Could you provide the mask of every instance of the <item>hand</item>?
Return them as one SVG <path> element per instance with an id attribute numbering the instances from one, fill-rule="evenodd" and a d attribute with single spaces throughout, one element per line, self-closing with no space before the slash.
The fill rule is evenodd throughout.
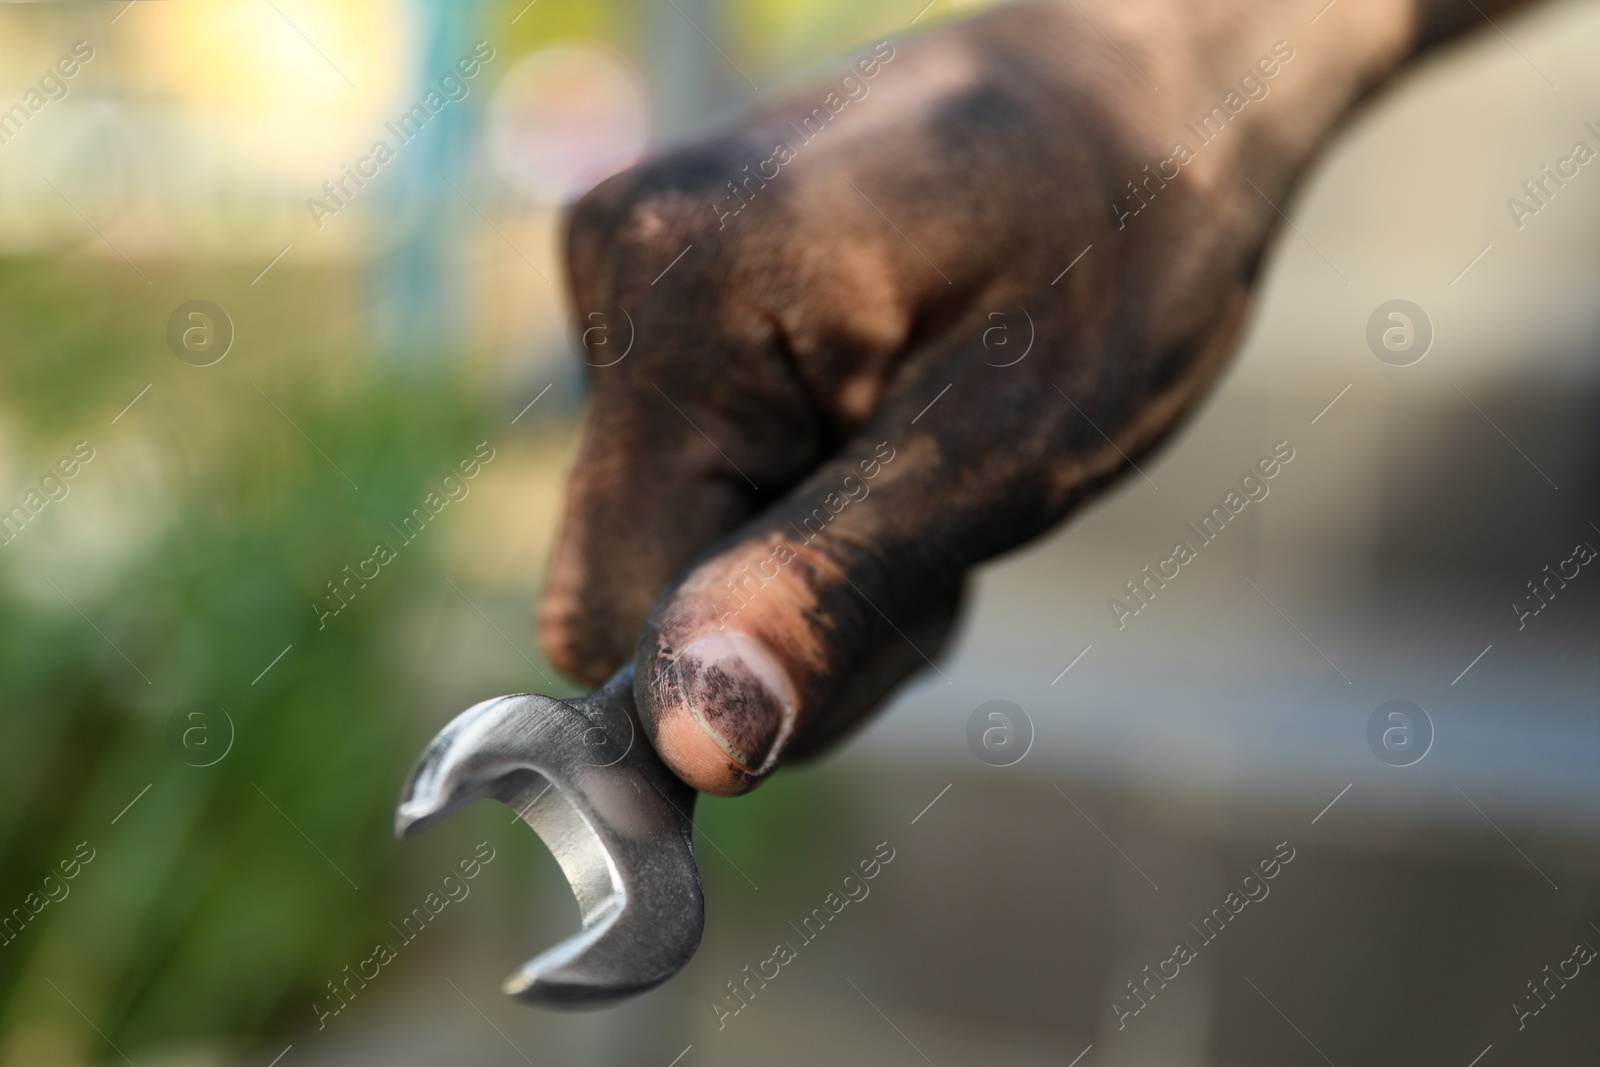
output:
<path id="1" fill-rule="evenodd" d="M 908 674 L 931 663 L 951 633 L 966 569 L 1046 531 L 1168 435 L 1217 375 L 1235 341 L 1265 244 L 1295 177 L 1346 110 L 1406 57 L 1423 31 L 1417 10 L 1405 0 L 1345 0 L 1310 24 L 1326 0 L 1033 0 L 863 52 L 835 79 L 765 107 L 732 133 L 648 162 L 601 184 L 575 206 L 568 225 L 568 268 L 594 385 L 539 624 L 544 647 L 561 668 L 596 683 L 634 656 L 638 710 L 657 750 L 680 777 L 702 791 L 727 795 L 750 789 L 785 759 L 814 749 L 860 721 Z"/>

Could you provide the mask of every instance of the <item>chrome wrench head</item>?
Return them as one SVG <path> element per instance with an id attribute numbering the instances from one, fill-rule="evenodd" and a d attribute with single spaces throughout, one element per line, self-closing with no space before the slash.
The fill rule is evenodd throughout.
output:
<path id="1" fill-rule="evenodd" d="M 505 993 L 531 1005 L 577 1009 L 604 1007 L 659 985 L 683 967 L 698 947 L 704 924 L 703 892 L 692 849 L 692 810 L 696 793 L 668 770 L 643 735 L 633 703 L 632 670 L 628 666 L 589 696 L 568 702 L 528 693 L 497 698 L 470 707 L 440 731 L 424 750 L 403 788 L 395 825 L 397 837 L 406 838 L 481 798 L 493 798 L 511 807 L 545 842 L 572 886 L 583 919 L 581 932 L 527 961 L 503 983 Z"/>

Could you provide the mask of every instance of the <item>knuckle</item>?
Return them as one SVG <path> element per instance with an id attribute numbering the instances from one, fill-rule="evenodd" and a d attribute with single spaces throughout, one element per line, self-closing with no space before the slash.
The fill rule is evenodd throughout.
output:
<path id="1" fill-rule="evenodd" d="M 719 154 L 713 146 L 701 146 L 648 161 L 603 181 L 578 200 L 568 211 L 566 225 L 569 249 L 591 252 L 598 268 L 617 284 L 635 280 L 638 273 L 648 285 L 667 261 L 655 262 L 656 255 L 676 256 L 688 243 L 707 240 L 717 229 L 710 201 L 716 197 Z"/>

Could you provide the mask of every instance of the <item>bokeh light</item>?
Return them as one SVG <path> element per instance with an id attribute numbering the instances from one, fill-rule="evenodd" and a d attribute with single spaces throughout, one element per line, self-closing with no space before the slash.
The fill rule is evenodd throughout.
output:
<path id="1" fill-rule="evenodd" d="M 488 117 L 487 143 L 500 175 L 524 196 L 544 202 L 561 203 L 637 159 L 649 140 L 650 112 L 646 88 L 640 72 L 623 54 L 601 43 L 581 40 L 561 41 L 518 60 L 498 86 Z"/>

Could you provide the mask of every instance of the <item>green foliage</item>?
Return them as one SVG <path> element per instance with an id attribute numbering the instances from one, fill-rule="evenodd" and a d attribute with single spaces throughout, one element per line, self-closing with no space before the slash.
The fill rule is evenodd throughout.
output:
<path id="1" fill-rule="evenodd" d="M 425 665 L 407 656 L 401 622 L 443 586 L 436 536 L 420 536 L 337 616 L 320 623 L 310 604 L 380 539 L 399 542 L 386 523 L 408 513 L 484 437 L 472 394 L 454 370 L 397 380 L 346 352 L 306 351 L 298 363 L 197 369 L 173 361 L 154 392 L 114 428 L 85 416 L 81 382 L 116 373 L 127 352 L 151 348 L 146 322 L 117 331 L 117 315 L 72 319 L 61 300 L 34 300 L 33 287 L 10 273 L 0 295 L 0 318 L 30 345 L 9 371 L 3 423 L 31 467 L 48 465 L 69 425 L 95 424 L 96 460 L 0 554 L 0 917 L 15 914 L 0 955 L 0 1062 L 29 1062 L 32 1050 L 71 1047 L 95 1058 L 104 1052 L 73 1006 L 123 1049 L 188 1040 L 244 1042 L 279 1022 L 289 997 L 302 1007 L 342 965 L 366 952 L 391 910 L 383 896 L 397 852 L 389 829 L 398 777 L 415 753 L 402 713 Z M 94 857 L 68 882 L 59 867 L 83 841 Z M 198 699 L 226 712 L 188 721 L 179 709 Z M 344 381 L 330 389 L 324 367 L 337 359 Z M 59 902 L 45 903 L 44 879 L 54 871 Z M 254 392 L 257 376 L 283 414 Z"/>

